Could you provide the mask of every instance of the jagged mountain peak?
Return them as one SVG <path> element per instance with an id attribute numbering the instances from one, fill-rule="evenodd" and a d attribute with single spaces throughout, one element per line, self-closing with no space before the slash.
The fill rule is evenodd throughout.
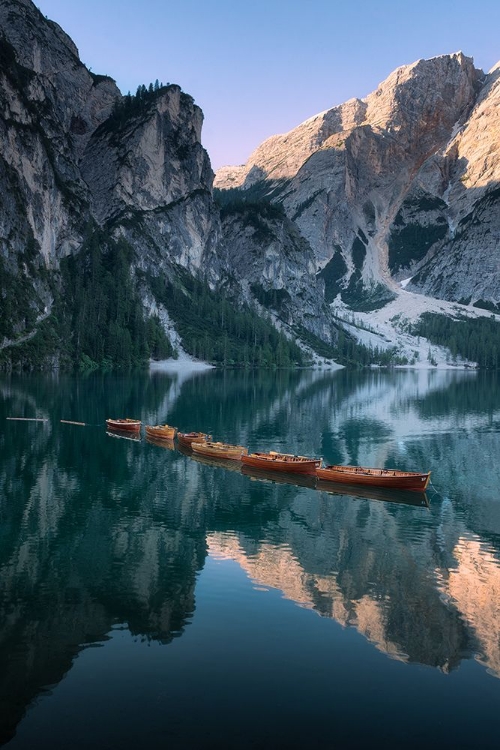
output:
<path id="1" fill-rule="evenodd" d="M 473 58 L 466 56 L 461 52 L 422 60 L 399 67 L 380 84 L 376 90 L 363 99 L 353 98 L 342 104 L 312 116 L 287 133 L 270 137 L 254 150 L 246 164 L 235 167 L 223 167 L 217 171 L 214 186 L 222 189 L 232 187 L 248 187 L 263 179 L 281 180 L 293 177 L 312 154 L 324 147 L 326 141 L 334 135 L 343 134 L 348 135 L 355 127 L 367 125 L 374 129 L 387 129 L 392 132 L 400 130 L 404 126 L 413 130 L 415 139 L 420 136 L 417 131 L 418 119 L 437 112 L 437 104 L 442 100 L 450 105 L 450 114 L 453 119 L 471 105 L 484 73 L 474 67 Z M 442 107 L 443 127 L 450 127 L 446 109 Z"/>
<path id="2" fill-rule="evenodd" d="M 498 215 L 494 186 L 498 171 L 496 124 L 498 99 L 497 70 L 485 77 L 462 52 L 416 62 L 398 69 L 364 99 L 355 98 L 311 117 L 289 133 L 274 136 L 258 147 L 246 165 L 226 171 L 227 184 L 256 188 L 252 194 L 212 194 L 213 172 L 200 140 L 203 113 L 177 85 L 139 87 L 136 96 L 122 96 L 111 78 L 92 74 L 79 59 L 76 47 L 58 25 L 45 18 L 29 0 L 4 0 L 0 4 L 0 267 L 5 315 L 0 318 L 0 361 L 30 362 L 30 349 L 22 349 L 45 326 L 43 357 L 64 356 L 79 364 L 119 361 L 124 351 L 139 359 L 180 342 L 190 353 L 218 361 L 233 361 L 232 351 L 254 363 L 273 362 L 273 346 L 281 363 L 301 360 L 299 346 L 331 359 L 344 344 L 344 356 L 353 357 L 350 345 L 339 333 L 340 310 L 374 310 L 396 296 L 403 278 L 412 289 L 451 299 L 498 300 Z M 215 184 L 224 184 L 222 169 Z"/>
<path id="3" fill-rule="evenodd" d="M 60 72 L 69 61 L 74 65 L 85 67 L 80 61 L 77 47 L 73 41 L 57 23 L 46 18 L 31 0 L 3 0 L 0 6 L 0 12 L 1 28 L 6 37 L 16 50 L 19 62 L 26 67 L 33 70 L 37 73 L 49 73 Z"/>
<path id="4" fill-rule="evenodd" d="M 489 194 L 496 206 L 495 190 L 500 180 L 498 117 L 498 68 L 487 75 L 475 67 L 473 59 L 460 51 L 414 62 L 397 68 L 369 96 L 347 102 L 312 117 L 288 133 L 268 139 L 255 150 L 245 165 L 218 170 L 214 184 L 219 188 L 258 189 L 281 203 L 315 252 L 317 263 L 325 278 L 327 299 L 332 301 L 339 294 L 346 305 L 367 305 L 366 297 L 384 298 L 381 288 L 387 288 L 387 299 L 398 293 L 399 281 L 411 277 L 410 288 L 454 300 L 499 300 L 499 279 L 481 275 L 476 253 L 474 280 L 464 272 L 468 262 L 449 252 L 464 235 L 456 231 Z M 481 239 L 490 268 L 499 254 L 495 244 L 486 234 Z M 463 268 L 461 280 L 451 269 Z M 449 268 L 441 264 L 452 257 Z"/>

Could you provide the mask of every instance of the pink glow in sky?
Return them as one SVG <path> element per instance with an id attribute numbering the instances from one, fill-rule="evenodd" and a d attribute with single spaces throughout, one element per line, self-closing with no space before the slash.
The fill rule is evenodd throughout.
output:
<path id="1" fill-rule="evenodd" d="M 123 93 L 155 80 L 179 84 L 201 107 L 205 116 L 202 140 L 215 169 L 228 164 L 241 164 L 266 137 L 287 131 L 317 113 L 355 97 L 364 98 L 396 68 L 422 58 L 462 51 L 486 72 L 500 60 L 500 3 L 495 0 L 349 0 L 254 0 L 247 2 L 236 0 L 142 0 L 39 0 L 36 4 L 45 15 L 60 24 L 77 45 L 82 61 L 95 73 L 111 75 Z"/>

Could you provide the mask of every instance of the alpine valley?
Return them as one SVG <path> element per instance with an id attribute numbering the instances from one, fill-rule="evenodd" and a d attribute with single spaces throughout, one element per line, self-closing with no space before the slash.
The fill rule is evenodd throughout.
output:
<path id="1" fill-rule="evenodd" d="M 486 74 L 461 52 L 419 61 L 398 69 L 365 99 L 354 99 L 314 116 L 285 135 L 275 135 L 259 146 L 245 165 L 221 168 L 215 176 L 201 141 L 202 111 L 178 85 L 156 82 L 123 96 L 110 76 L 93 74 L 80 60 L 74 43 L 56 23 L 45 18 L 30 0 L 0 0 L 0 365 L 4 368 L 64 368 L 127 367 L 184 353 L 218 365 L 285 366 L 313 363 L 500 367 L 500 64 Z"/>

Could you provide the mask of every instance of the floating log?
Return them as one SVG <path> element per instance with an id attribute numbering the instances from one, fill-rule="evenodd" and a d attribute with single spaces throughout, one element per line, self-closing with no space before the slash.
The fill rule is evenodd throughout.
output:
<path id="1" fill-rule="evenodd" d="M 86 423 L 83 422 L 66 420 L 61 419 L 60 422 L 62 423 L 76 425 L 82 426 L 86 426 Z"/>
<path id="2" fill-rule="evenodd" d="M 44 422 L 48 421 L 48 418 L 30 418 L 10 417 L 5 418 L 8 420 L 15 421 L 39 421 Z"/>

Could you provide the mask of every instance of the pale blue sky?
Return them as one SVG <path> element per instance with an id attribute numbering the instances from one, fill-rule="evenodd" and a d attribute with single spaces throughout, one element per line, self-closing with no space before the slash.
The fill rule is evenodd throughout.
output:
<path id="1" fill-rule="evenodd" d="M 96 73 L 113 76 L 123 94 L 156 79 L 179 84 L 201 107 L 205 116 L 202 140 L 210 155 L 214 170 L 225 164 L 242 164 L 257 145 L 272 134 L 286 132 L 311 116 L 353 97 L 365 97 L 397 67 L 424 58 L 460 51 L 474 58 L 476 66 L 486 71 L 500 60 L 500 2 L 496 0 L 283 0 L 147 0 L 37 0 L 39 10 L 62 26 L 78 47 L 82 61 Z"/>

